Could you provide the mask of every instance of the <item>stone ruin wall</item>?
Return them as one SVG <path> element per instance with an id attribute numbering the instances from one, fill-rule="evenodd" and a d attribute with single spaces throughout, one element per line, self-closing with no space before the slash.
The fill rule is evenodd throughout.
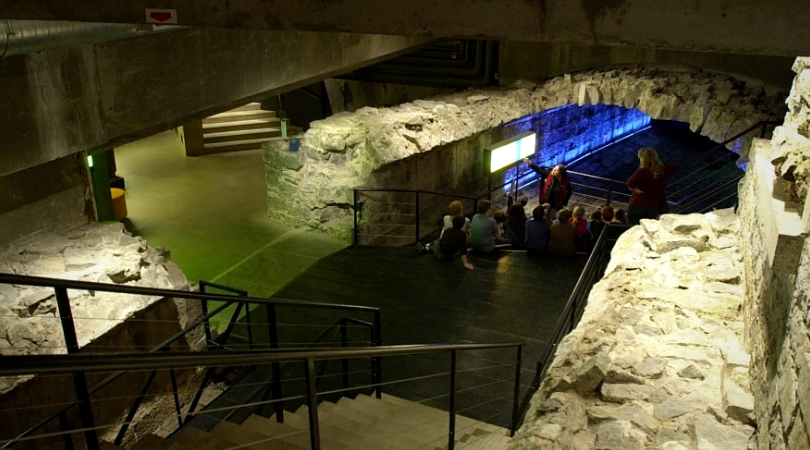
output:
<path id="1" fill-rule="evenodd" d="M 782 104 L 784 95 L 771 87 L 751 85 L 727 76 L 692 70 L 669 71 L 642 69 L 619 69 L 603 72 L 589 72 L 555 78 L 540 84 L 523 81 L 510 88 L 477 89 L 382 109 L 364 107 L 353 113 L 342 113 L 311 124 L 311 128 L 300 138 L 300 151 L 291 153 L 287 142 L 279 141 L 265 145 L 264 156 L 267 176 L 269 216 L 291 226 L 316 228 L 348 241 L 353 225 L 353 188 L 374 186 L 376 173 L 389 164 L 472 138 L 526 116 L 569 104 L 584 105 L 607 104 L 639 109 L 654 119 L 675 120 L 689 123 L 692 130 L 719 142 L 761 121 L 779 119 L 785 110 Z M 747 137 L 729 144 L 729 148 L 745 156 L 751 139 Z M 452 180 L 456 164 L 449 167 L 431 166 L 429 170 Z"/>
<path id="2" fill-rule="evenodd" d="M 744 313 L 746 325 L 746 346 L 752 355 L 751 376 L 756 399 L 755 410 L 758 426 L 757 441 L 759 450 L 810 448 L 810 343 L 808 332 L 810 324 L 810 242 L 807 238 L 808 211 L 806 205 L 808 164 L 810 153 L 810 58 L 797 58 L 793 68 L 797 74 L 787 104 L 789 109 L 781 126 L 777 128 L 771 141 L 756 141 L 751 151 L 752 162 L 740 187 L 741 206 L 739 214 L 742 225 L 746 294 Z"/>
<path id="3" fill-rule="evenodd" d="M 191 289 L 187 279 L 165 250 L 149 246 L 143 238 L 131 236 L 120 224 L 89 223 L 61 232 L 41 232 L 0 248 L 0 273 L 4 273 L 123 285 L 183 290 Z M 80 346 L 83 352 L 145 352 L 201 317 L 200 302 L 97 291 L 92 292 L 69 289 L 68 293 Z M 0 284 L 0 355 L 67 353 L 53 289 L 41 287 Z M 6 433 L 19 433 L 55 411 L 39 405 L 58 405 L 75 399 L 71 377 L 9 377 L 0 379 L 0 420 L 3 424 L 1 439 L 12 438 Z M 137 370 L 117 380 L 100 393 L 101 397 L 123 398 L 125 401 L 103 401 L 94 403 L 93 408 L 97 425 L 119 421 L 129 404 L 126 399 L 136 395 L 150 373 Z M 170 396 L 150 396 L 142 408 L 136 428 L 144 433 L 174 411 Z M 194 348 L 204 337 L 201 329 L 188 335 L 173 346 L 174 350 L 187 351 Z M 172 389 L 168 377 L 162 374 L 157 377 L 151 392 L 167 392 Z M 181 386 L 195 378 L 195 371 L 180 371 L 178 375 Z M 93 386 L 109 374 L 88 376 L 88 386 Z M 82 427 L 78 414 L 72 414 L 68 419 L 75 429 Z M 193 391 L 184 389 L 180 394 L 186 402 Z M 56 431 L 54 422 L 48 430 Z"/>
<path id="4" fill-rule="evenodd" d="M 580 323 L 558 344 L 553 362 L 537 393 L 533 396 L 522 426 L 508 447 L 512 450 L 662 449 L 669 450 L 705 449 L 745 450 L 754 432 L 753 399 L 748 373 L 749 359 L 742 342 L 744 325 L 740 313 L 744 291 L 738 221 L 732 209 L 705 214 L 665 215 L 659 220 L 647 220 L 625 232 L 616 243 L 604 276 L 592 289 Z"/>

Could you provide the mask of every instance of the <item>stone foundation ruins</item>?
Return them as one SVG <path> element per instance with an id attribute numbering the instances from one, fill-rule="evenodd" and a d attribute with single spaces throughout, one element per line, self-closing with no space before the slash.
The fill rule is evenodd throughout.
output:
<path id="1" fill-rule="evenodd" d="M 353 187 L 373 187 L 430 189 L 426 186 L 394 185 L 373 176 L 381 167 L 397 161 L 416 161 L 413 166 L 403 165 L 399 173 L 418 172 L 418 158 L 412 158 L 438 148 L 445 148 L 476 137 L 487 131 L 500 128 L 511 121 L 563 105 L 609 104 L 639 109 L 653 118 L 688 122 L 691 129 L 719 142 L 761 121 L 779 119 L 784 113 L 783 94 L 764 86 L 754 86 L 728 76 L 688 70 L 668 71 L 641 69 L 620 69 L 604 72 L 589 72 L 555 78 L 541 84 L 520 82 L 510 89 L 477 89 L 427 100 L 420 100 L 390 108 L 363 108 L 354 113 L 343 113 L 315 123 L 301 138 L 299 152 L 290 152 L 288 143 L 281 141 L 268 144 L 264 151 L 267 179 L 269 216 L 293 226 L 316 228 L 347 240 L 353 224 Z M 431 165 L 436 178 L 457 179 L 456 171 L 468 170 L 473 164 L 455 164 Z M 750 139 L 745 138 L 729 144 L 729 148 L 745 156 Z M 469 186 L 457 186 L 458 192 L 475 191 Z M 472 145 L 479 151 L 482 145 Z"/>
<path id="2" fill-rule="evenodd" d="M 548 375 L 533 398 L 524 424 L 509 448 L 513 449 L 694 449 L 698 448 L 745 449 L 754 430 L 753 401 L 748 374 L 749 355 L 742 348 L 743 321 L 740 312 L 743 295 L 739 225 L 732 210 L 722 210 L 704 215 L 663 215 L 660 221 L 645 220 L 622 235 L 614 249 L 604 278 L 594 286 L 580 324 L 561 342 Z"/>

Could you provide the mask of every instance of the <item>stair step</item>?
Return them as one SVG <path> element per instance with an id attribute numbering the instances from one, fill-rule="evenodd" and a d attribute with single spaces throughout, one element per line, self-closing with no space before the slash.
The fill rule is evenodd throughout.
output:
<path id="1" fill-rule="evenodd" d="M 100 440 L 99 443 L 99 449 L 102 450 L 119 450 L 122 448 L 111 443 L 106 441 Z"/>
<path id="2" fill-rule="evenodd" d="M 182 447 L 173 441 L 169 441 L 150 433 L 147 433 L 139 438 L 136 444 L 128 448 L 131 450 L 182 450 Z"/>
<path id="3" fill-rule="evenodd" d="M 268 449 L 279 450 L 297 450 L 302 448 L 294 444 L 284 441 L 254 430 L 249 427 L 241 426 L 231 422 L 225 421 L 221 421 L 210 431 L 218 436 L 217 437 L 226 439 L 238 444 L 240 449 L 253 450 L 264 450 Z"/>
<path id="4" fill-rule="evenodd" d="M 386 443 L 386 448 L 408 450 L 420 447 L 425 443 L 410 436 L 415 432 L 419 433 L 419 429 L 406 426 L 394 419 L 368 420 L 361 418 L 353 411 L 348 411 L 347 408 L 338 407 L 332 411 L 321 412 L 319 407 L 319 419 L 326 425 L 349 431 L 360 432 L 363 437 L 370 441 Z"/>
<path id="5" fill-rule="evenodd" d="M 178 432 L 171 437 L 168 441 L 178 445 L 182 448 L 194 448 L 199 442 L 203 442 L 209 438 L 209 436 L 206 432 L 190 426 L 186 426 L 181 428 Z"/>
<path id="6" fill-rule="evenodd" d="M 509 436 L 488 432 L 482 431 L 482 434 L 470 438 L 462 442 L 457 442 L 455 447 L 460 450 L 493 450 L 506 449 L 510 441 Z"/>
<path id="7" fill-rule="evenodd" d="M 204 124 L 202 128 L 205 132 L 209 131 L 214 132 L 236 130 L 260 128 L 265 128 L 269 126 L 280 128 L 281 119 L 275 118 L 269 118 L 267 119 L 233 120 L 235 121 Z"/>
<path id="8" fill-rule="evenodd" d="M 244 105 L 238 107 L 231 110 L 229 111 L 245 111 L 260 110 L 261 108 L 261 103 L 257 102 L 251 102 Z"/>
<path id="9" fill-rule="evenodd" d="M 252 415 L 242 423 L 242 428 L 258 432 L 273 437 L 277 440 L 283 441 L 305 449 L 310 449 L 310 439 L 308 426 L 304 429 L 295 428 L 282 424 L 277 423 L 274 419 L 268 419 L 256 415 Z M 322 448 L 330 450 L 349 450 L 350 448 L 341 443 L 333 442 L 326 442 L 322 440 Z M 285 414 L 285 418 L 291 416 L 296 414 Z"/>
<path id="10" fill-rule="evenodd" d="M 281 136 L 281 130 L 278 128 L 263 128 L 261 129 L 257 129 L 230 131 L 224 132 L 208 133 L 204 134 L 203 139 L 205 144 L 211 144 L 223 142 L 238 142 L 242 140 L 260 140 L 265 141 L 269 138 Z"/>
<path id="11" fill-rule="evenodd" d="M 233 111 L 225 112 L 207 117 L 202 120 L 203 125 L 215 123 L 219 123 L 246 120 L 269 119 L 277 117 L 275 111 L 256 110 L 254 111 Z"/>
<path id="12" fill-rule="evenodd" d="M 205 143 L 204 146 L 206 148 L 218 148 L 234 146 L 254 145 L 257 148 L 261 148 L 261 144 L 270 140 L 266 138 L 262 138 L 260 139 L 254 139 L 234 140 L 226 142 L 210 143 Z"/>

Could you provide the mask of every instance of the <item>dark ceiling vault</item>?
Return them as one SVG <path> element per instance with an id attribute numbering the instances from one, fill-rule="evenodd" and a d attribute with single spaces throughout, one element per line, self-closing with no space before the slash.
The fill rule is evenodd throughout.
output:
<path id="1" fill-rule="evenodd" d="M 459 39 L 448 39 L 437 41 L 414 52 L 348 73 L 339 77 L 343 79 L 437 87 L 454 87 L 463 88 L 474 86 L 497 85 L 498 43 L 494 41 Z"/>

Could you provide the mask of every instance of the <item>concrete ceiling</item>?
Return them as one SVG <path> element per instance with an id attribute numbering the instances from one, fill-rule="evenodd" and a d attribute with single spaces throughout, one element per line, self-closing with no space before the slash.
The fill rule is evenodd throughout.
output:
<path id="1" fill-rule="evenodd" d="M 145 9 L 155 7 L 175 9 L 179 24 L 192 26 L 365 33 L 435 37 L 456 37 L 537 42 L 567 42 L 752 54 L 795 56 L 810 54 L 810 11 L 805 0 L 679 0 L 667 1 L 645 0 L 582 0 L 568 1 L 538 0 L 306 0 L 170 0 L 161 2 L 134 0 L 110 2 L 103 0 L 3 0 L 2 18 L 87 21 L 118 23 L 138 23 L 146 21 Z"/>

